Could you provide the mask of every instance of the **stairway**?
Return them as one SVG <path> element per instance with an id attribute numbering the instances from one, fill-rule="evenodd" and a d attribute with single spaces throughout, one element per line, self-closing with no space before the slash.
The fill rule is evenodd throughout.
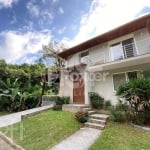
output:
<path id="1" fill-rule="evenodd" d="M 94 129 L 104 130 L 105 126 L 107 122 L 107 120 L 109 117 L 109 115 L 104 114 L 100 114 L 90 108 L 85 108 L 82 110 L 88 111 L 89 117 L 89 118 L 88 122 L 85 123 L 85 127 L 96 128 Z"/>

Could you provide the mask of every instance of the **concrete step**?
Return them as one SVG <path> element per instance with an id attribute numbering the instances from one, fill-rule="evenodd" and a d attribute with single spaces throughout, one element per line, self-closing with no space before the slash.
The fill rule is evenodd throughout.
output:
<path id="1" fill-rule="evenodd" d="M 105 125 L 98 124 L 94 123 L 87 122 L 86 121 L 85 126 L 88 127 L 96 129 L 103 130 L 105 127 Z"/>
<path id="2" fill-rule="evenodd" d="M 93 123 L 105 125 L 106 124 L 106 120 L 102 120 L 98 119 L 89 118 L 88 122 Z"/>
<path id="3" fill-rule="evenodd" d="M 88 109 L 88 107 L 86 108 L 82 108 L 83 111 L 90 111 L 91 110 L 90 106 Z"/>
<path id="4" fill-rule="evenodd" d="M 101 114 L 94 114 L 90 115 L 90 118 L 103 120 L 107 120 L 109 117 L 109 115 Z"/>
<path id="5" fill-rule="evenodd" d="M 63 105 L 62 106 L 62 110 L 71 112 L 75 113 L 85 108 L 89 108 L 89 105 L 81 104 L 65 104 Z"/>
<path id="6" fill-rule="evenodd" d="M 89 112 L 88 110 L 88 115 L 91 115 L 96 113 L 96 111 L 90 110 Z"/>

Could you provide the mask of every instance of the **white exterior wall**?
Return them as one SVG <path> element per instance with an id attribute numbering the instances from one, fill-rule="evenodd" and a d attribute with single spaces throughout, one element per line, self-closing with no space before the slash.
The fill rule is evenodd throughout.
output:
<path id="1" fill-rule="evenodd" d="M 71 56 L 67 59 L 67 66 L 65 67 L 71 67 L 77 65 L 81 64 L 80 63 L 79 58 L 79 53 L 77 53 Z"/>
<path id="2" fill-rule="evenodd" d="M 92 92 L 96 92 L 100 94 L 101 96 L 105 98 L 105 100 L 111 100 L 112 104 L 114 104 L 115 105 L 118 101 L 118 97 L 116 96 L 115 95 L 116 92 L 114 91 L 113 78 L 113 74 L 118 73 L 133 71 L 141 71 L 141 72 L 145 70 L 149 70 L 150 68 L 150 64 L 143 64 L 145 65 L 140 65 L 139 67 L 139 65 L 131 67 L 124 68 L 115 70 L 112 70 L 108 71 L 108 76 L 106 76 L 106 80 L 97 81 L 99 80 L 97 80 L 93 82 L 93 85 L 91 89 Z M 104 74 L 104 72 L 100 72 L 103 74 Z"/>
<path id="3" fill-rule="evenodd" d="M 141 30 L 140 30 L 134 33 L 136 48 L 137 46 L 137 54 L 140 55 L 147 53 L 150 53 L 150 35 L 147 29 L 143 29 Z"/>
<path id="4" fill-rule="evenodd" d="M 106 43 L 104 44 L 98 45 L 94 47 L 89 49 L 89 65 L 92 66 L 98 64 L 104 63 L 109 61 L 109 51 L 108 44 Z"/>

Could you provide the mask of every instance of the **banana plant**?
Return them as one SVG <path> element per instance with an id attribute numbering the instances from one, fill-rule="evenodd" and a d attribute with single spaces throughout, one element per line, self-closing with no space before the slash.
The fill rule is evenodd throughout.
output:
<path id="1" fill-rule="evenodd" d="M 16 82 L 19 80 L 17 79 L 16 78 L 15 82 L 11 83 L 11 80 L 8 78 L 6 82 L 6 83 L 1 80 L 0 83 L 3 84 L 4 89 L 0 89 L 0 99 L 2 102 L 4 97 L 4 99 L 8 99 L 10 100 L 10 104 L 9 105 L 10 111 L 13 111 L 16 107 L 17 106 L 16 103 L 16 99 L 18 99 L 20 97 L 19 92 L 20 83 Z"/>

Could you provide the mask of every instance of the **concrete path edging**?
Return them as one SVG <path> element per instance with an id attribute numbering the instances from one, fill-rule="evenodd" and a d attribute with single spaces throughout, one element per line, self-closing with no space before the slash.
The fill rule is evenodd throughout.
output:
<path id="1" fill-rule="evenodd" d="M 150 133 L 150 127 L 147 127 L 134 124 L 131 122 L 131 124 L 133 127 L 141 129 L 145 131 L 149 131 Z"/>
<path id="2" fill-rule="evenodd" d="M 21 120 L 37 114 L 38 113 L 43 112 L 41 111 L 45 111 L 49 109 L 53 108 L 53 105 L 48 105 L 50 106 L 45 106 L 31 109 L 15 113 L 6 115 L 0 117 L 0 127 L 3 127 L 14 124 L 15 123 L 20 122 Z"/>
<path id="3" fill-rule="evenodd" d="M 26 150 L 24 149 L 20 146 L 15 143 L 12 139 L 8 137 L 4 134 L 1 132 L 0 133 L 0 138 L 3 140 L 9 145 L 16 150 Z"/>

